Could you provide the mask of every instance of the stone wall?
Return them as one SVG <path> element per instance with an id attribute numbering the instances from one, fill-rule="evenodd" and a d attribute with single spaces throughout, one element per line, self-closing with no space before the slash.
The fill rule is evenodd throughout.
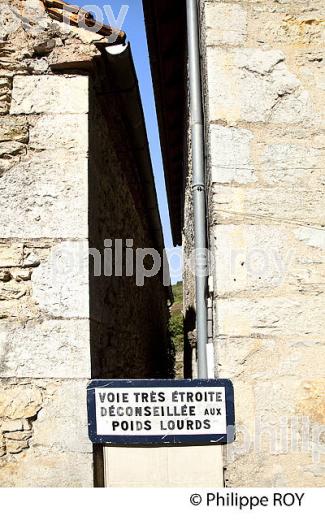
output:
<path id="1" fill-rule="evenodd" d="M 324 345 L 324 284 L 325 280 L 324 187 L 324 63 L 323 59 L 324 33 L 320 0 L 201 1 L 208 153 L 209 197 L 209 228 L 212 251 L 215 255 L 214 294 L 216 370 L 220 377 L 230 377 L 234 381 L 238 432 L 235 444 L 225 452 L 226 486 L 320 486 L 325 484 L 324 453 L 324 384 L 325 368 Z"/>
<path id="2" fill-rule="evenodd" d="M 90 285 L 91 341 L 93 345 L 93 375 L 97 377 L 128 378 L 165 377 L 171 374 L 168 328 L 169 312 L 167 308 L 168 287 L 163 287 L 161 279 L 157 276 L 145 279 L 144 287 L 137 286 L 135 276 L 123 276 L 116 270 L 117 276 L 92 277 Z M 89 225 L 90 245 L 104 255 L 104 241 L 108 238 L 112 240 L 113 261 L 118 244 L 113 243 L 117 239 L 129 244 L 134 252 L 139 248 L 157 248 L 154 239 L 150 234 L 141 176 L 136 165 L 127 130 L 123 121 L 123 109 L 119 107 L 114 88 L 106 93 L 102 103 L 96 92 L 102 88 L 94 79 L 90 90 L 89 141 L 89 200 L 93 202 L 89 208 L 90 218 Z"/>
<path id="3" fill-rule="evenodd" d="M 137 246 L 151 247 L 152 242 L 141 206 L 135 201 L 129 181 L 140 182 L 134 164 L 132 145 L 120 115 L 118 99 L 101 97 L 101 87 L 103 70 L 101 53 L 92 42 L 103 37 L 55 22 L 44 13 L 42 2 L 32 2 L 42 15 L 41 31 L 39 25 L 26 26 L 26 20 L 15 17 L 13 26 L 10 8 L 24 9 L 27 3 L 14 1 L 1 3 L 2 15 L 6 8 L 8 23 L 1 26 L 0 57 L 0 198 L 1 202 L 0 241 L 0 486 L 92 486 L 94 482 L 93 451 L 87 432 L 86 385 L 91 377 L 137 377 L 167 375 L 167 296 L 159 278 L 152 278 L 144 288 L 137 288 L 133 279 L 95 277 L 89 258 L 89 245 L 102 252 L 104 239 L 132 238 Z M 108 105 L 109 117 L 105 116 Z"/>

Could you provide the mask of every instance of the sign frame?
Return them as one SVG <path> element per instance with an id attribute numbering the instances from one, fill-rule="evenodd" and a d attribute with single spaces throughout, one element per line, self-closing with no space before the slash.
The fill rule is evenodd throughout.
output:
<path id="1" fill-rule="evenodd" d="M 100 379 L 90 381 L 87 388 L 88 428 L 89 439 L 95 444 L 105 444 L 112 447 L 141 446 L 164 446 L 185 445 L 189 446 L 229 444 L 235 440 L 235 424 L 234 391 L 232 382 L 227 379 L 162 379 L 135 379 L 131 380 L 127 379 L 112 379 L 108 380 Z M 167 388 L 167 387 L 184 388 L 188 388 L 223 387 L 225 391 L 226 423 L 227 429 L 227 433 L 223 434 L 196 434 L 182 435 L 178 434 L 170 435 L 150 435 L 146 434 L 142 435 L 97 435 L 96 405 L 95 389 L 102 388 L 122 389 L 140 388 L 147 389 L 156 387 Z"/>

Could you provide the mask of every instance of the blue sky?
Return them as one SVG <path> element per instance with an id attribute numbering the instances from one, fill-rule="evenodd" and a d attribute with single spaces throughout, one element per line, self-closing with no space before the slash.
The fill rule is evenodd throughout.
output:
<path id="1" fill-rule="evenodd" d="M 163 168 L 160 145 L 155 105 L 146 37 L 142 4 L 142 0 L 121 1 L 117 0 L 97 0 L 86 5 L 80 1 L 77 3 L 90 11 L 94 12 L 100 20 L 99 14 L 107 21 L 104 6 L 111 6 L 114 18 L 117 19 L 122 6 L 128 5 L 128 10 L 122 28 L 127 34 L 128 40 L 131 44 L 132 51 L 139 82 L 146 123 L 151 156 L 159 204 L 160 213 L 163 227 L 166 248 L 175 250 L 172 241 Z M 102 13 L 98 13 L 90 5 L 95 5 L 102 9 Z M 172 282 L 174 283 L 182 278 L 181 277 L 172 275 Z M 179 262 L 170 260 L 176 270 Z M 176 252 L 180 250 L 176 247 Z"/>

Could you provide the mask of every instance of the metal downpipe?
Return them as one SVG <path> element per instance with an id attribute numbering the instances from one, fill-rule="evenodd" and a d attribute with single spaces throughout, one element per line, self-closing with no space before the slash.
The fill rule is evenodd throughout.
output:
<path id="1" fill-rule="evenodd" d="M 206 226 L 206 199 L 204 155 L 204 132 L 201 79 L 198 10 L 197 0 L 187 0 L 187 20 L 189 67 L 190 95 L 191 128 L 192 144 L 192 161 L 193 179 L 192 183 L 194 218 L 195 251 L 196 309 L 197 348 L 198 352 L 198 377 L 204 379 L 208 378 L 207 347 L 207 288 L 208 260 Z"/>

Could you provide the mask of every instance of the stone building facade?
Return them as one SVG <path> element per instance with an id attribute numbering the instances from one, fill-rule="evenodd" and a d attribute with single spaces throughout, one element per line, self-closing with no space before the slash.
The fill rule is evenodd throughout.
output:
<path id="1" fill-rule="evenodd" d="M 105 56 L 106 37 L 52 20 L 41 1 L 25 2 L 16 0 L 1 2 L 0 53 L 0 198 L 1 204 L 0 231 L 0 486 L 90 486 L 101 484 L 101 451 L 90 444 L 87 431 L 86 386 L 90 378 L 167 377 L 170 373 L 170 349 L 167 329 L 169 289 L 163 286 L 160 275 L 147 279 L 143 287 L 138 287 L 133 276 L 106 276 L 93 265 L 100 254 L 101 261 L 111 245 L 104 240 L 133 240 L 133 248 L 161 247 L 161 229 L 151 227 L 151 215 L 158 207 L 149 206 L 144 193 L 144 181 L 123 103 Z M 145 184 L 155 197 L 152 172 Z M 37 11 L 26 11 L 26 4 Z"/>
<path id="2" fill-rule="evenodd" d="M 325 402 L 324 305 L 325 248 L 324 217 L 324 112 L 325 108 L 324 41 L 325 30 L 323 1 L 315 0 L 200 0 L 200 17 L 203 97 L 206 141 L 207 241 L 212 260 L 207 298 L 210 306 L 209 341 L 214 343 L 216 376 L 229 378 L 234 382 L 237 431 L 237 441 L 223 452 L 224 481 L 226 486 L 323 486 L 325 482 L 324 461 Z M 165 159 L 167 184 L 184 175 L 183 190 L 169 196 L 174 240 L 177 245 L 182 241 L 186 263 L 194 249 L 192 199 L 190 147 L 184 147 L 189 126 L 184 123 L 182 137 L 176 136 L 170 118 L 171 109 L 164 100 L 177 101 L 185 122 L 190 120 L 185 106 L 187 69 L 178 62 L 181 77 L 177 78 L 177 66 L 168 50 L 168 36 L 175 48 L 183 47 L 186 64 L 186 37 L 181 31 L 180 18 L 186 19 L 186 2 L 179 2 L 180 11 L 174 14 L 172 2 L 164 2 L 165 10 L 154 27 L 150 24 L 151 4 L 145 0 L 148 30 L 153 47 L 157 33 L 163 41 L 151 50 L 152 63 L 162 142 L 170 153 Z M 184 316 L 192 344 L 195 325 L 195 280 L 187 262 L 184 277 Z M 160 71 L 165 66 L 166 71 L 174 70 L 174 82 L 166 83 Z M 172 157 L 183 152 L 183 160 L 171 166 Z"/>
<path id="3" fill-rule="evenodd" d="M 325 97 L 324 40 L 325 36 L 324 7 L 320 1 L 252 1 L 232 2 L 202 1 L 202 47 L 204 59 L 205 112 L 206 116 L 209 226 L 210 246 L 215 258 L 211 286 L 214 310 L 214 339 L 217 375 L 232 378 L 235 386 L 238 440 L 225 455 L 225 483 L 230 486 L 323 486 L 325 482 L 324 461 L 325 401 L 324 309 L 325 305 L 324 158 L 325 151 L 324 128 Z"/>

